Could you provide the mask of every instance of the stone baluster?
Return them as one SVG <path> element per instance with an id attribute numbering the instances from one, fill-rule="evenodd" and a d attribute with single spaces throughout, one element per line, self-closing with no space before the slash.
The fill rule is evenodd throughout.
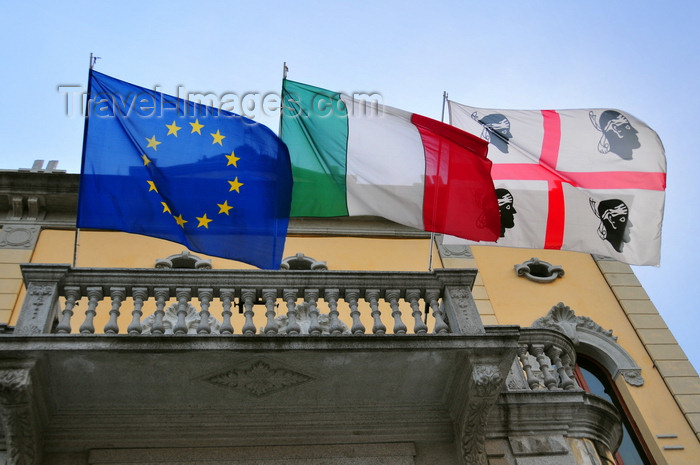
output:
<path id="1" fill-rule="evenodd" d="M 553 365 L 559 376 L 559 387 L 565 390 L 570 390 L 574 389 L 574 384 L 573 380 L 569 377 L 563 364 L 561 360 L 561 355 L 563 350 L 556 346 L 552 345 L 547 351 L 547 355 L 551 360 Z"/>
<path id="2" fill-rule="evenodd" d="M 266 308 L 266 315 L 267 321 L 266 325 L 263 330 L 266 335 L 276 335 L 278 332 L 277 326 L 275 320 L 276 315 L 275 308 L 276 301 L 277 297 L 277 289 L 263 289 L 262 297 L 265 302 Z"/>
<path id="3" fill-rule="evenodd" d="M 406 300 L 408 300 L 412 309 L 412 315 L 414 319 L 414 334 L 427 334 L 427 327 L 422 318 L 422 313 L 420 309 L 419 299 L 420 299 L 420 290 L 407 290 L 406 295 Z"/>
<path id="4" fill-rule="evenodd" d="M 361 335 L 365 333 L 365 327 L 362 323 L 360 319 L 360 313 L 358 309 L 358 301 L 360 297 L 360 293 L 359 289 L 349 289 L 345 291 L 345 299 L 348 303 L 351 309 L 350 314 L 352 321 L 351 333 L 354 335 Z"/>
<path id="5" fill-rule="evenodd" d="M 297 289 L 284 289 L 283 293 L 283 297 L 286 302 L 287 306 L 287 326 L 286 331 L 287 335 L 296 335 L 300 334 L 300 327 L 296 320 L 296 303 L 298 291 Z"/>
<path id="6" fill-rule="evenodd" d="M 252 335 L 256 334 L 256 328 L 253 319 L 254 313 L 253 309 L 256 296 L 256 292 L 255 289 L 243 289 L 241 292 L 241 297 L 245 310 L 244 309 L 245 322 L 242 328 L 242 333 L 245 335 Z"/>
<path id="7" fill-rule="evenodd" d="M 201 306 L 199 315 L 200 317 L 200 321 L 197 330 L 198 334 L 211 334 L 210 319 L 210 315 L 209 308 L 211 300 L 213 297 L 213 289 L 209 288 L 204 288 L 202 289 L 198 289 L 197 292 L 198 298 Z"/>
<path id="8" fill-rule="evenodd" d="M 112 305 L 109 313 L 110 317 L 104 328 L 105 334 L 119 334 L 118 319 L 120 312 L 120 307 L 122 302 L 126 296 L 126 289 L 123 287 L 110 287 L 110 296 L 112 301 Z"/>
<path id="9" fill-rule="evenodd" d="M 330 323 L 329 331 L 331 335 L 342 335 L 342 326 L 339 319 L 339 314 L 337 306 L 337 302 L 339 297 L 339 289 L 326 289 L 324 294 L 324 298 L 329 305 L 329 309 Z"/>
<path id="10" fill-rule="evenodd" d="M 402 321 L 401 316 L 401 312 L 398 301 L 400 297 L 400 290 L 387 290 L 385 294 L 385 300 L 388 301 L 392 310 L 392 315 L 394 322 L 393 333 L 397 335 L 405 335 L 407 331 L 407 327 Z"/>
<path id="11" fill-rule="evenodd" d="M 143 287 L 136 287 L 132 289 L 132 297 L 134 301 L 134 308 L 132 311 L 132 320 L 127 329 L 127 333 L 133 335 L 138 335 L 142 333 L 141 318 L 143 314 L 142 310 L 144 301 L 148 299 L 148 289 Z"/>
<path id="12" fill-rule="evenodd" d="M 445 334 L 449 333 L 449 326 L 444 322 L 443 312 L 440 307 L 438 300 L 440 296 L 440 290 L 427 290 L 426 293 L 426 300 L 429 304 L 430 308 L 432 309 L 435 320 L 435 324 L 433 332 L 435 334 Z"/>
<path id="13" fill-rule="evenodd" d="M 309 306 L 310 325 L 309 326 L 309 334 L 315 336 L 320 336 L 322 333 L 322 329 L 319 323 L 319 312 L 317 302 L 319 295 L 319 289 L 305 289 L 305 301 Z"/>
<path id="14" fill-rule="evenodd" d="M 566 373 L 568 378 L 572 380 L 572 388 L 565 388 L 568 390 L 580 390 L 573 371 L 571 358 L 565 351 L 561 356 L 561 361 Z"/>
<path id="15" fill-rule="evenodd" d="M 540 370 L 543 374 L 544 379 L 544 383 L 548 390 L 552 390 L 556 389 L 557 385 L 556 380 L 552 374 L 550 368 L 550 366 L 544 353 L 544 344 L 532 344 L 530 347 L 530 353 L 535 356 L 539 364 Z"/>
<path id="16" fill-rule="evenodd" d="M 220 289 L 220 300 L 221 298 L 223 308 L 222 313 L 222 324 L 220 330 L 220 334 L 225 334 L 230 335 L 234 333 L 234 329 L 232 325 L 231 320 L 232 313 L 231 311 L 232 301 L 234 297 L 234 289 Z"/>
<path id="17" fill-rule="evenodd" d="M 531 390 L 537 390 L 540 386 L 538 378 L 534 375 L 530 361 L 529 353 L 527 344 L 519 344 L 517 351 L 517 354 L 526 376 L 526 381 Z"/>
<path id="18" fill-rule="evenodd" d="M 369 288 L 366 292 L 365 298 L 370 304 L 371 311 L 371 315 L 373 319 L 373 326 L 372 330 L 373 334 L 382 335 L 386 334 L 386 329 L 385 325 L 381 322 L 381 315 L 378 304 L 378 300 L 380 297 L 380 290 L 369 290 Z"/>
<path id="19" fill-rule="evenodd" d="M 163 335 L 165 331 L 163 320 L 165 312 L 164 310 L 166 302 L 169 298 L 169 288 L 155 288 L 154 293 L 156 300 L 156 309 L 154 313 L 154 322 L 151 329 L 151 334 L 158 335 Z"/>
<path id="20" fill-rule="evenodd" d="M 88 307 L 86 310 L 86 317 L 83 323 L 80 327 L 79 330 L 81 334 L 94 334 L 95 331 L 94 326 L 94 318 L 96 314 L 96 310 L 98 303 L 103 297 L 103 292 L 101 287 L 87 287 L 88 303 Z"/>
<path id="21" fill-rule="evenodd" d="M 76 301 L 81 298 L 79 287 L 69 286 L 65 288 L 66 300 L 65 307 L 62 313 L 62 318 L 55 331 L 60 334 L 71 334 L 71 319 L 74 313 L 73 310 L 76 304 Z"/>
<path id="22" fill-rule="evenodd" d="M 191 296 L 191 288 L 176 288 L 177 308 L 177 321 L 173 328 L 173 334 L 188 334 L 188 329 L 186 321 L 186 317 L 188 312 L 188 306 Z"/>

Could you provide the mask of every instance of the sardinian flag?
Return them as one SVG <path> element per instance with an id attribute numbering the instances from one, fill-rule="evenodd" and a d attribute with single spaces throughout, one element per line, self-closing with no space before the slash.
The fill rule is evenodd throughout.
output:
<path id="1" fill-rule="evenodd" d="M 552 110 L 532 111 L 479 109 L 448 101 L 451 124 L 490 141 L 488 157 L 493 162 L 492 173 L 501 214 L 501 236 L 494 245 L 528 248 L 578 251 L 606 256 L 632 265 L 658 265 L 660 261 L 660 246 L 666 182 L 666 163 L 663 145 L 655 132 L 641 121 L 622 111 L 606 109 Z"/>

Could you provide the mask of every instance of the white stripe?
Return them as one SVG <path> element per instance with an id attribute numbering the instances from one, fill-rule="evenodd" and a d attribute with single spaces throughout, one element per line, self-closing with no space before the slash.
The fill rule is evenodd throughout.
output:
<path id="1" fill-rule="evenodd" d="M 417 228 L 423 230 L 423 211 L 425 156 L 421 137 L 417 129 L 410 121 L 410 113 L 386 106 L 360 107 L 350 97 L 342 96 L 348 108 L 347 186 L 348 211 L 351 216 L 360 215 L 380 216 L 401 224 Z"/>

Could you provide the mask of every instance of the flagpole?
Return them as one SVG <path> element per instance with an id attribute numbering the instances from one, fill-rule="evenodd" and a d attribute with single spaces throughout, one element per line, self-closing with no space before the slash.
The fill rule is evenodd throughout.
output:
<path id="1" fill-rule="evenodd" d="M 88 113 L 91 90 L 90 83 L 90 73 L 94 67 L 96 60 L 100 57 L 95 57 L 93 53 L 90 53 L 88 84 L 87 89 L 87 96 L 85 105 L 84 126 L 84 132 L 82 152 L 81 173 L 83 173 L 85 157 L 85 148 L 87 136 Z M 80 229 L 77 225 L 77 213 L 76 216 L 76 225 L 74 241 L 73 265 L 74 269 L 77 265 L 79 242 L 79 237 Z"/>
<path id="2" fill-rule="evenodd" d="M 280 113 L 278 133 L 278 137 L 282 138 L 282 120 L 284 104 L 283 97 L 284 99 L 284 81 L 287 77 L 288 69 L 286 62 L 283 62 L 283 74 L 282 89 L 280 95 Z"/>
<path id="3" fill-rule="evenodd" d="M 429 258 L 428 271 L 432 271 L 433 255 L 433 245 L 435 242 L 435 233 L 431 232 L 430 248 L 429 253 Z M 441 122 L 444 122 L 445 104 L 448 95 L 446 91 L 444 91 L 443 96 L 442 108 L 441 117 Z"/>

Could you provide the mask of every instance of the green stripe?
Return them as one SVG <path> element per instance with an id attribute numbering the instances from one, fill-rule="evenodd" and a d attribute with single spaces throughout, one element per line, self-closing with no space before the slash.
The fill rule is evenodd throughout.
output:
<path id="1" fill-rule="evenodd" d="M 338 93 L 284 79 L 282 92 L 283 106 L 281 125 L 281 137 L 289 148 L 294 182 L 290 217 L 323 217 L 348 216 L 346 197 L 346 173 L 347 161 L 346 154 L 348 135 L 347 110 Z"/>

